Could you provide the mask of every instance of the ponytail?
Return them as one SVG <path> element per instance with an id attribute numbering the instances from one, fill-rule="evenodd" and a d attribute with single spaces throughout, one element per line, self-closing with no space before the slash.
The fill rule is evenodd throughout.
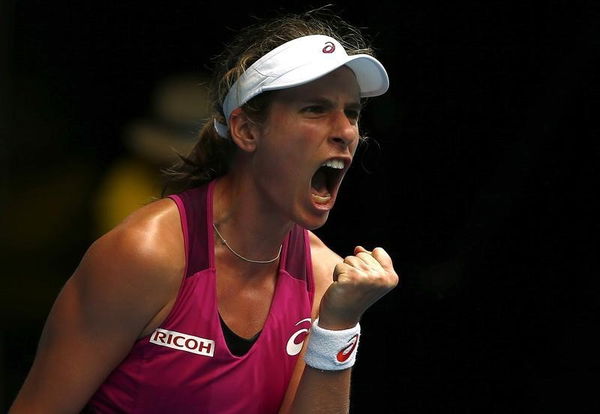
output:
<path id="1" fill-rule="evenodd" d="M 198 141 L 188 155 L 179 155 L 178 162 L 162 171 L 166 178 L 162 196 L 182 191 L 205 184 L 225 174 L 228 170 L 235 151 L 236 147 L 232 140 L 221 137 L 216 132 L 213 125 L 213 120 L 211 117 L 200 130 Z"/>

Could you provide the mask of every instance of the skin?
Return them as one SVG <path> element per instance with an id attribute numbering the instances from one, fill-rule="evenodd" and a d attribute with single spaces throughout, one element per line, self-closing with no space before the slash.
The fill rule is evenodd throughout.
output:
<path id="1" fill-rule="evenodd" d="M 163 199 L 143 207 L 89 248 L 75 272 L 62 289 L 49 315 L 32 368 L 9 413 L 48 413 L 79 412 L 108 375 L 128 353 L 135 341 L 153 332 L 169 314 L 176 297 L 185 265 L 183 238 L 177 207 L 170 199 Z M 212 215 L 219 230 L 233 247 L 244 256 L 259 259 L 273 258 L 287 233 L 295 222 L 308 229 L 316 229 L 325 223 L 335 200 L 336 189 L 328 203 L 316 198 L 310 185 L 312 176 L 324 161 L 332 158 L 344 160 L 347 169 L 358 144 L 359 91 L 353 72 L 343 67 L 311 83 L 275 93 L 266 122 L 262 125 L 253 124 L 239 108 L 229 120 L 232 138 L 240 149 L 230 172 L 216 182 Z M 338 330 L 353 327 L 369 307 L 398 284 L 398 278 L 389 255 L 380 247 L 370 252 L 357 245 L 352 255 L 341 258 L 309 231 L 316 290 L 312 313 L 324 329 Z M 251 337 L 263 328 L 274 291 L 278 264 L 262 265 L 241 261 L 216 239 L 217 299 L 220 313 L 230 328 L 240 336 Z M 351 370 L 323 372 L 306 366 L 300 357 L 282 407 L 281 413 L 348 413 Z"/>

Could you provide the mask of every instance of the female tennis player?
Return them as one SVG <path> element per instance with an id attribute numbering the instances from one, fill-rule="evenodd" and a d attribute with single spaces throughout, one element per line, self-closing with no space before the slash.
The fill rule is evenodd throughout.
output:
<path id="1" fill-rule="evenodd" d="M 398 276 L 386 251 L 378 247 L 370 251 L 360 246 L 341 256 L 331 250 L 311 231 L 324 225 L 335 203 L 341 183 L 360 142 L 359 121 L 364 98 L 382 95 L 388 88 L 388 73 L 373 55 L 356 29 L 334 16 L 315 12 L 282 17 L 250 26 L 227 46 L 215 71 L 215 113 L 201 131 L 195 150 L 170 170 L 174 191 L 131 214 L 125 221 L 93 243 L 55 301 L 42 334 L 36 358 L 10 413 L 96 413 L 343 413 L 349 411 L 351 371 L 359 353 L 360 318 L 367 309 L 398 284 Z"/>

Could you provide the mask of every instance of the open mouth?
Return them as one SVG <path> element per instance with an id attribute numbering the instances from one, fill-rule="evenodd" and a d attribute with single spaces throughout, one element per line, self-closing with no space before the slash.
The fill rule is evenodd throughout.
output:
<path id="1" fill-rule="evenodd" d="M 344 161 L 337 159 L 330 159 L 323 163 L 314 174 L 311 181 L 311 191 L 313 199 L 317 204 L 328 204 L 333 198 L 341 181 L 345 167 Z"/>

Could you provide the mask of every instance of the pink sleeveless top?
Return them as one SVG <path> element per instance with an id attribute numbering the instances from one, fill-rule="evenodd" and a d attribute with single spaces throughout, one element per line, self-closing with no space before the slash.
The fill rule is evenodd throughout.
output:
<path id="1" fill-rule="evenodd" d="M 95 413 L 230 413 L 259 414 L 276 413 L 281 405 L 303 342 L 309 328 L 314 291 L 308 232 L 295 224 L 283 243 L 277 282 L 268 317 L 258 338 L 246 354 L 238 357 L 230 353 L 224 338 L 217 309 L 212 218 L 212 196 L 214 182 L 171 197 L 177 204 L 181 218 L 186 250 L 186 272 L 175 303 L 168 317 L 154 333 L 137 341 L 128 355 L 99 388 L 87 406 Z"/>

